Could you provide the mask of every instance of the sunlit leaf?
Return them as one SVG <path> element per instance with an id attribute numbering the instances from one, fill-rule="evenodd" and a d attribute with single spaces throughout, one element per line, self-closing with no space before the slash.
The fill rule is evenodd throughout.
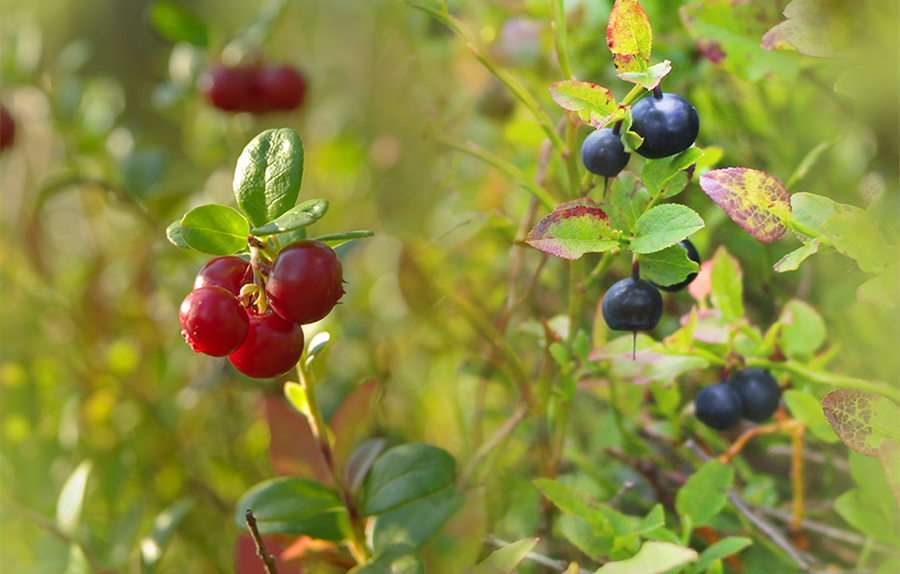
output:
<path id="1" fill-rule="evenodd" d="M 287 128 L 265 130 L 250 141 L 244 149 L 236 164 L 233 188 L 238 205 L 245 214 L 253 227 L 257 228 L 275 220 L 289 211 L 296 203 L 300 190 L 303 172 L 304 154 L 303 145 L 299 135 L 294 130 Z"/>
<path id="2" fill-rule="evenodd" d="M 278 234 L 297 230 L 308 226 L 314 223 L 324 216 L 329 207 L 329 202 L 323 199 L 309 200 L 291 208 L 285 213 L 273 221 L 252 230 L 253 235 L 265 235 Z"/>
<path id="3" fill-rule="evenodd" d="M 413 547 L 403 542 L 390 546 L 374 556 L 370 561 L 365 564 L 349 570 L 347 574 L 425 574 L 424 565 Z"/>
<path id="4" fill-rule="evenodd" d="M 635 72 L 645 68 L 651 54 L 652 44 L 652 29 L 648 18 L 643 8 L 638 0 L 616 0 L 609 18 L 607 30 L 607 43 L 614 56 L 614 62 L 618 72 Z"/>
<path id="5" fill-rule="evenodd" d="M 185 214 L 181 221 L 180 228 L 180 234 L 185 243 L 195 250 L 212 255 L 228 255 L 236 253 L 246 247 L 250 230 L 247 220 L 236 210 L 227 206 L 215 204 L 207 204 L 193 209 Z"/>
<path id="6" fill-rule="evenodd" d="M 358 230 L 338 233 L 315 237 L 314 239 L 324 243 L 332 248 L 352 240 L 357 239 L 371 237 L 375 236 L 374 232 L 366 230 Z"/>
<path id="7" fill-rule="evenodd" d="M 604 119 L 611 115 L 617 108 L 614 96 L 608 89 L 596 84 L 574 80 L 565 80 L 551 84 L 550 89 L 551 98 L 562 108 L 569 111 L 577 112 L 582 121 L 589 125 L 593 125 L 598 128 L 605 124 Z"/>
<path id="8" fill-rule="evenodd" d="M 801 263 L 818 251 L 821 241 L 817 238 L 803 244 L 803 245 L 795 250 L 790 252 L 781 258 L 773 267 L 775 271 L 780 273 L 784 272 L 793 271 L 799 268 Z"/>
<path id="9" fill-rule="evenodd" d="M 748 168 L 725 168 L 708 172 L 700 177 L 700 185 L 704 192 L 729 214 L 731 218 L 756 239 L 768 243 L 775 241 L 785 233 L 786 229 L 782 222 L 791 217 L 791 209 L 788 192 L 783 183 L 776 178 L 764 172 Z"/>
<path id="10" fill-rule="evenodd" d="M 878 456 L 882 464 L 886 480 L 899 506 L 900 504 L 900 445 L 897 441 L 888 439 L 883 441 L 879 447 L 879 452 Z"/>
<path id="11" fill-rule="evenodd" d="M 69 476 L 61 489 L 56 506 L 56 524 L 62 532 L 70 536 L 74 536 L 80 523 L 82 510 L 87 483 L 92 467 L 91 462 L 86 460 L 79 464 Z"/>
<path id="12" fill-rule="evenodd" d="M 427 542 L 463 504 L 463 495 L 451 486 L 426 497 L 417 500 L 380 515 L 376 519 L 372 537 L 374 548 L 377 552 L 395 543 L 404 542 L 418 549 Z"/>
<path id="13" fill-rule="evenodd" d="M 671 203 L 656 206 L 642 214 L 635 224 L 634 232 L 635 236 L 631 243 L 631 250 L 636 253 L 643 254 L 656 252 L 674 245 L 705 226 L 702 219 L 695 211 L 685 205 Z"/>
<path id="14" fill-rule="evenodd" d="M 892 440 L 900 442 L 900 408 L 890 400 L 877 394 L 856 389 L 842 388 L 829 392 L 822 401 L 825 415 L 835 432 L 848 447 L 867 456 L 878 456 L 880 445 L 885 440 Z"/>
<path id="15" fill-rule="evenodd" d="M 781 347 L 790 358 L 808 359 L 825 343 L 826 333 L 826 326 L 823 318 L 810 304 L 798 299 L 793 299 L 786 304 L 778 321 L 786 326 L 780 332 L 779 343 Z"/>
<path id="16" fill-rule="evenodd" d="M 609 224 L 607 215 L 597 203 L 587 197 L 562 204 L 535 225 L 526 238 L 526 243 L 540 250 L 562 258 L 574 260 L 589 252 L 603 252 L 618 246 L 618 240 L 614 238 L 613 231 Z"/>
<path id="17" fill-rule="evenodd" d="M 753 543 L 750 538 L 729 536 L 719 541 L 705 549 L 701 554 L 698 561 L 692 567 L 692 571 L 698 574 L 705 572 L 713 562 L 739 552 Z"/>
<path id="18" fill-rule="evenodd" d="M 669 542 L 645 541 L 635 556 L 625 560 L 609 562 L 596 571 L 595 574 L 660 574 L 698 560 L 699 556 L 695 550 Z"/>
<path id="19" fill-rule="evenodd" d="M 620 67 L 617 74 L 620 79 L 631 82 L 647 89 L 651 90 L 658 86 L 663 78 L 671 72 L 672 66 L 670 60 L 664 60 L 663 62 L 647 67 L 638 66 L 636 71 L 633 64 L 630 66 L 625 65 Z"/>
<path id="20" fill-rule="evenodd" d="M 183 249 L 193 249 L 184 240 L 181 233 L 181 221 L 180 219 L 167 226 L 166 233 L 167 239 L 174 245 Z"/>

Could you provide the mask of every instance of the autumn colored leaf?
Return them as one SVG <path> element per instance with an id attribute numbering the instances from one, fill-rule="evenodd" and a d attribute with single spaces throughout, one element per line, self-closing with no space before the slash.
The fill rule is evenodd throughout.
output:
<path id="1" fill-rule="evenodd" d="M 700 186 L 709 197 L 725 210 L 728 215 L 746 231 L 759 241 L 770 243 L 781 237 L 786 231 L 783 221 L 791 218 L 790 196 L 784 184 L 776 178 L 764 172 L 748 168 L 733 167 L 710 171 L 700 177 Z"/>
<path id="2" fill-rule="evenodd" d="M 565 259 L 576 260 L 586 253 L 607 251 L 617 246 L 619 242 L 614 236 L 614 230 L 610 227 L 607 214 L 596 202 L 587 197 L 562 204 L 535 225 L 526 238 L 526 243 L 540 250 Z"/>
<path id="3" fill-rule="evenodd" d="M 576 112 L 583 122 L 598 129 L 607 123 L 612 115 L 617 109 L 615 98 L 611 92 L 602 86 L 588 82 L 584 82 L 576 80 L 566 80 L 554 83 L 550 87 L 551 98 L 561 107 L 566 110 Z"/>
<path id="4" fill-rule="evenodd" d="M 619 72 L 636 72 L 645 69 L 651 55 L 652 39 L 652 31 L 648 17 L 638 0 L 616 0 L 609 19 L 607 31 L 607 43 L 614 56 L 614 63 Z"/>
<path id="5" fill-rule="evenodd" d="M 825 415 L 835 432 L 848 447 L 866 456 L 879 456 L 879 449 L 884 441 L 890 440 L 900 442 L 900 408 L 890 400 L 877 394 L 856 389 L 840 388 L 827 394 L 822 402 Z"/>

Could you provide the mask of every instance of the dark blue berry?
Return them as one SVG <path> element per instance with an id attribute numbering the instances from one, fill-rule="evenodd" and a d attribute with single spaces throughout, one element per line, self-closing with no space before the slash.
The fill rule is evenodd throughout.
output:
<path id="1" fill-rule="evenodd" d="M 657 285 L 658 288 L 668 292 L 674 292 L 682 290 L 691 283 L 697 277 L 697 273 L 691 273 L 681 282 L 671 285 L 666 286 L 662 285 Z M 695 262 L 699 265 L 701 262 L 699 254 L 695 246 L 687 238 L 676 244 L 687 250 L 687 256 L 690 260 Z"/>
<path id="2" fill-rule="evenodd" d="M 775 378 L 768 370 L 757 368 L 749 368 L 738 371 L 734 371 L 729 375 L 727 382 L 740 396 L 742 404 L 742 417 L 757 423 L 762 422 L 770 418 L 778 408 L 782 392 L 780 386 Z"/>
<path id="3" fill-rule="evenodd" d="M 630 158 L 630 154 L 625 149 L 618 134 L 608 128 L 602 128 L 593 132 L 586 137 L 581 148 L 581 158 L 586 169 L 594 174 L 606 177 L 615 177 L 624 169 Z"/>
<path id="4" fill-rule="evenodd" d="M 739 423 L 742 412 L 742 404 L 741 397 L 731 385 L 721 382 L 702 388 L 695 397 L 695 414 L 700 421 L 713 429 L 722 431 L 732 429 Z"/>
<path id="5" fill-rule="evenodd" d="M 643 141 L 636 151 L 639 155 L 649 159 L 659 159 L 677 154 L 690 148 L 696 139 L 699 132 L 699 116 L 693 105 L 682 97 L 675 94 L 658 92 L 637 102 L 632 109 L 632 121 L 631 130 L 643 137 Z"/>
<path id="6" fill-rule="evenodd" d="M 662 298 L 658 290 L 651 282 L 631 277 L 617 282 L 606 292 L 601 305 L 601 312 L 609 328 L 613 330 L 626 331 L 645 331 L 652 330 L 658 323 L 662 316 L 663 306 Z"/>

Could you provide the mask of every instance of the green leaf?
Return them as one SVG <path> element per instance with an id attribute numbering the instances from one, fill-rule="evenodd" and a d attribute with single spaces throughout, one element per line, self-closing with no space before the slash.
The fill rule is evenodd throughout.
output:
<path id="1" fill-rule="evenodd" d="M 786 304 L 777 322 L 785 324 L 780 333 L 779 344 L 788 357 L 808 360 L 825 343 L 826 335 L 826 327 L 823 317 L 811 306 L 800 299 L 793 299 Z"/>
<path id="2" fill-rule="evenodd" d="M 880 228 L 864 213 L 853 211 L 831 216 L 823 222 L 822 228 L 837 251 L 848 257 L 854 259 L 861 270 L 867 273 L 879 272 L 886 266 L 889 256 L 889 247 Z"/>
<path id="3" fill-rule="evenodd" d="M 70 536 L 75 536 L 79 526 L 88 477 L 91 473 L 92 465 L 90 461 L 85 460 L 69 475 L 60 492 L 56 507 L 56 523 L 60 531 Z"/>
<path id="4" fill-rule="evenodd" d="M 786 390 L 783 395 L 788 408 L 793 416 L 804 422 L 813 435 L 826 442 L 833 443 L 840 441 L 839 437 L 835 434 L 824 414 L 819 400 L 807 392 L 795 390 Z"/>
<path id="5" fill-rule="evenodd" d="M 395 543 L 404 542 L 419 550 L 432 537 L 463 504 L 464 496 L 451 486 L 380 515 L 376 519 L 372 537 L 375 551 L 380 551 Z"/>
<path id="6" fill-rule="evenodd" d="M 858 488 L 851 490 L 836 498 L 833 503 L 833 509 L 850 525 L 864 534 L 884 543 L 895 545 L 896 541 L 894 534 L 896 530 L 893 526 L 893 520 L 880 510 L 887 508 L 892 508 L 893 504 L 886 506 L 884 500 L 879 503 L 882 509 L 869 503 L 863 490 Z"/>
<path id="7" fill-rule="evenodd" d="M 237 162 L 233 186 L 238 205 L 245 214 L 254 228 L 259 228 L 285 214 L 295 205 L 299 195 L 303 174 L 304 154 L 302 142 L 299 135 L 294 130 L 287 128 L 265 130 L 247 144 Z"/>
<path id="8" fill-rule="evenodd" d="M 680 15 L 685 27 L 705 57 L 734 75 L 752 82 L 771 76 L 786 78 L 794 77 L 800 68 L 796 60 L 787 54 L 766 51 L 760 45 L 760 39 L 773 22 L 769 18 L 767 7 L 759 3 L 736 0 L 705 0 L 684 5 L 680 10 Z"/>
<path id="9" fill-rule="evenodd" d="M 378 515 L 438 491 L 450 485 L 455 480 L 455 461 L 451 455 L 442 449 L 422 443 L 400 445 L 389 449 L 375 462 L 364 484 L 361 502 L 363 516 Z"/>
<path id="10" fill-rule="evenodd" d="M 538 538 L 527 538 L 512 543 L 494 551 L 480 563 L 475 567 L 475 574 L 511 574 L 516 568 L 534 548 L 539 540 Z"/>
<path id="11" fill-rule="evenodd" d="M 765 50 L 795 50 L 805 55 L 820 58 L 836 58 L 844 56 L 850 47 L 847 33 L 843 24 L 849 14 L 841 8 L 841 3 L 831 0 L 793 0 L 785 8 L 783 13 L 787 20 L 776 25 L 762 36 L 761 45 Z"/>
<path id="12" fill-rule="evenodd" d="M 596 571 L 595 574 L 661 574 L 678 567 L 698 560 L 698 554 L 695 550 L 672 543 L 667 542 L 647 541 L 641 547 L 637 554 L 626 560 L 608 562 Z"/>
<path id="13" fill-rule="evenodd" d="M 776 178 L 764 172 L 748 168 L 726 168 L 710 171 L 700 177 L 700 188 L 714 201 L 737 223 L 757 240 L 768 243 L 774 242 L 784 234 L 787 228 L 783 225 L 783 221 L 791 218 L 790 197 L 784 184 Z"/>
<path id="14" fill-rule="evenodd" d="M 609 221 L 613 228 L 629 233 L 633 230 L 635 224 L 651 201 L 650 195 L 639 178 L 631 172 L 623 172 L 612 180 L 612 187 L 609 200 L 611 206 L 607 209 Z"/>
<path id="15" fill-rule="evenodd" d="M 311 416 L 310 405 L 306 391 L 300 384 L 293 382 L 286 382 L 284 386 L 284 393 L 289 402 L 301 413 L 310 420 Z"/>
<path id="16" fill-rule="evenodd" d="M 658 193 L 680 172 L 695 164 L 703 155 L 703 151 L 696 147 L 692 147 L 672 157 L 645 161 L 641 174 L 641 178 L 649 193 L 653 195 Z"/>
<path id="17" fill-rule="evenodd" d="M 642 66 L 635 60 L 628 57 L 620 57 L 624 64 L 620 67 L 617 74 L 620 79 L 636 84 L 648 90 L 652 90 L 657 86 L 663 78 L 671 72 L 672 68 L 671 62 L 668 59 L 652 66 Z"/>
<path id="18" fill-rule="evenodd" d="M 252 230 L 253 234 L 259 236 L 278 234 L 294 231 L 304 228 L 314 223 L 324 216 L 329 207 L 329 201 L 322 199 L 312 199 L 295 206 L 273 221 Z"/>
<path id="19" fill-rule="evenodd" d="M 294 477 L 281 477 L 261 482 L 246 491 L 237 504 L 234 518 L 237 525 L 246 529 L 246 510 L 252 510 L 261 531 L 272 532 L 270 526 L 274 523 L 291 523 L 312 517 L 323 513 L 335 511 L 344 508 L 339 496 L 335 491 L 313 480 Z"/>
<path id="20" fill-rule="evenodd" d="M 356 239 L 371 237 L 375 235 L 374 232 L 366 230 L 359 230 L 357 231 L 353 231 L 343 232 L 316 237 L 315 240 L 322 242 L 333 248 L 346 242 Z"/>
<path id="21" fill-rule="evenodd" d="M 689 274 L 699 272 L 699 267 L 696 262 L 690 260 L 687 255 L 687 251 L 681 246 L 676 244 L 650 254 L 643 254 L 639 256 L 641 277 L 659 285 L 673 285 L 686 279 Z"/>
<path id="22" fill-rule="evenodd" d="M 606 214 L 595 201 L 585 198 L 561 204 L 552 212 L 535 225 L 526 238 L 526 243 L 540 250 L 565 259 L 576 260 L 586 253 L 608 251 L 619 244 L 610 225 Z"/>
<path id="23" fill-rule="evenodd" d="M 787 254 L 778 261 L 772 268 L 779 273 L 797 270 L 801 263 L 818 251 L 820 244 L 820 240 L 816 238 L 805 243 L 797 249 Z"/>
<path id="24" fill-rule="evenodd" d="M 141 569 L 143 573 L 150 573 L 154 571 L 163 554 L 165 548 L 176 528 L 194 505 L 194 500 L 190 498 L 183 498 L 170 506 L 154 518 L 151 533 L 140 541 Z"/>
<path id="25" fill-rule="evenodd" d="M 681 517 L 690 516 L 694 527 L 709 525 L 714 517 L 720 512 L 726 503 L 728 492 L 732 485 L 734 477 L 734 468 L 712 460 L 703 465 L 698 471 L 691 475 L 686 483 L 678 492 L 676 498 L 676 510 Z"/>
<path id="26" fill-rule="evenodd" d="M 900 505 L 900 444 L 896 441 L 888 439 L 883 441 L 879 448 L 879 458 L 882 465 L 886 481 L 892 492 L 898 505 Z"/>
<path id="27" fill-rule="evenodd" d="M 735 321 L 740 320 L 744 315 L 742 276 L 742 271 L 737 260 L 729 254 L 724 247 L 720 247 L 713 256 L 711 274 L 711 295 L 713 306 L 721 311 L 726 318 Z"/>
<path id="28" fill-rule="evenodd" d="M 635 224 L 635 237 L 631 242 L 631 250 L 636 253 L 643 254 L 656 252 L 676 244 L 705 226 L 701 217 L 689 207 L 678 204 L 664 204 L 653 207 L 642 215 Z"/>
<path id="29" fill-rule="evenodd" d="M 599 532 L 611 532 L 609 522 L 605 516 L 600 512 L 600 504 L 590 494 L 555 480 L 540 478 L 532 481 L 536 488 L 551 502 L 562 511 L 585 521 Z"/>
<path id="30" fill-rule="evenodd" d="M 617 109 L 615 98 L 609 90 L 597 84 L 575 80 L 566 80 L 551 84 L 550 89 L 551 98 L 562 108 L 569 111 L 577 112 L 581 120 L 585 123 L 599 129 L 607 122 L 609 118 Z"/>
<path id="31" fill-rule="evenodd" d="M 193 249 L 184 240 L 181 233 L 181 220 L 177 220 L 167 227 L 166 232 L 167 239 L 175 246 L 184 249 Z"/>
<path id="32" fill-rule="evenodd" d="M 348 459 L 346 473 L 350 484 L 351 490 L 355 493 L 357 492 L 374 463 L 383 451 L 387 444 L 386 439 L 380 437 L 367 440 L 355 449 Z"/>
<path id="33" fill-rule="evenodd" d="M 848 447 L 867 456 L 877 456 L 882 442 L 889 439 L 900 442 L 900 408 L 890 400 L 877 394 L 856 389 L 842 388 L 830 392 L 824 397 L 822 404 L 825 415 L 835 432 Z"/>
<path id="34" fill-rule="evenodd" d="M 228 255 L 236 253 L 246 247 L 250 230 L 247 220 L 236 210 L 230 207 L 216 204 L 207 204 L 193 209 L 185 214 L 181 221 L 180 230 L 184 242 L 197 251 L 213 255 Z"/>
<path id="35" fill-rule="evenodd" d="M 164 0 L 154 3 L 150 9 L 150 19 L 157 32 L 165 38 L 174 42 L 186 42 L 205 49 L 209 43 L 209 35 L 205 24 L 182 6 L 173 2 Z"/>
<path id="36" fill-rule="evenodd" d="M 697 563 L 693 565 L 692 571 L 696 574 L 700 574 L 712 565 L 716 560 L 720 560 L 735 553 L 739 552 L 753 543 L 751 539 L 743 537 L 735 537 L 729 536 L 717 542 L 702 552 Z"/>
<path id="37" fill-rule="evenodd" d="M 414 547 L 401 543 L 390 546 L 374 556 L 367 564 L 351 569 L 347 574 L 425 574 L 424 566 Z"/>
<path id="38" fill-rule="evenodd" d="M 894 260 L 886 266 L 885 271 L 862 284 L 857 290 L 857 299 L 862 302 L 870 302 L 886 310 L 895 310 L 900 303 L 900 262 Z"/>
<path id="39" fill-rule="evenodd" d="M 599 534 L 587 521 L 570 514 L 565 514 L 559 517 L 557 524 L 562 536 L 594 560 L 599 561 L 610 554 L 613 544 L 613 536 L 609 534 Z"/>
<path id="40" fill-rule="evenodd" d="M 805 192 L 797 192 L 790 196 L 793 219 L 797 222 L 816 231 L 823 232 L 824 221 L 835 214 L 843 213 L 853 208 L 839 203 L 827 197 Z"/>
<path id="41" fill-rule="evenodd" d="M 618 73 L 639 72 L 646 68 L 651 54 L 652 44 L 652 29 L 648 18 L 639 1 L 635 0 L 616 0 L 609 18 L 607 32 L 607 43 L 614 56 L 614 63 Z"/>

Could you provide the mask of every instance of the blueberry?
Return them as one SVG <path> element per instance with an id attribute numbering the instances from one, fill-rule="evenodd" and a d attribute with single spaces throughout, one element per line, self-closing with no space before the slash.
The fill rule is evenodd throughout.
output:
<path id="1" fill-rule="evenodd" d="M 762 422 L 770 418 L 778 408 L 782 392 L 780 386 L 775 378 L 768 370 L 757 368 L 749 368 L 738 371 L 733 371 L 727 379 L 727 383 L 732 387 L 741 398 L 742 406 L 742 417 L 757 423 Z"/>
<path id="2" fill-rule="evenodd" d="M 602 128 L 593 132 L 586 137 L 581 148 L 581 158 L 586 169 L 594 174 L 606 177 L 615 177 L 622 171 L 629 161 L 631 153 L 626 152 L 619 135 L 609 128 Z"/>
<path id="3" fill-rule="evenodd" d="M 681 282 L 671 285 L 666 286 L 662 285 L 657 285 L 658 288 L 668 292 L 674 292 L 682 290 L 692 282 L 697 277 L 697 273 L 691 273 Z M 695 246 L 687 238 L 677 244 L 686 250 L 688 259 L 695 262 L 699 265 L 701 262 L 699 254 Z"/>
<path id="4" fill-rule="evenodd" d="M 601 304 L 601 312 L 609 328 L 613 330 L 626 331 L 645 331 L 652 330 L 658 323 L 662 316 L 663 306 L 662 298 L 658 290 L 651 282 L 633 277 L 616 282 L 606 293 Z"/>
<path id="5" fill-rule="evenodd" d="M 659 159 L 677 154 L 691 147 L 699 132 L 699 116 L 693 105 L 683 97 L 670 93 L 663 93 L 657 90 L 654 94 L 639 101 L 632 108 L 632 120 L 631 130 L 643 137 L 643 141 L 636 151 L 639 155 L 649 159 Z"/>
<path id="6" fill-rule="evenodd" d="M 722 431 L 732 429 L 739 423 L 742 412 L 742 404 L 741 397 L 731 385 L 721 382 L 702 388 L 695 397 L 695 414 L 700 421 L 713 429 Z"/>

